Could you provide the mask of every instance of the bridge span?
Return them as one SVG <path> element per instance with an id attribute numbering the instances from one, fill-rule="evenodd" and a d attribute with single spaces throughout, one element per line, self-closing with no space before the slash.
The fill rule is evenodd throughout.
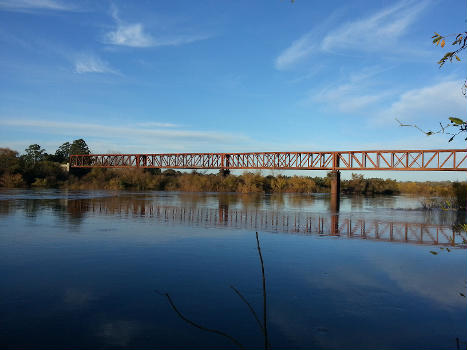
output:
<path id="1" fill-rule="evenodd" d="M 77 168 L 161 168 L 184 169 L 215 169 L 224 170 L 247 169 L 254 170 L 258 169 L 273 170 L 326 170 L 331 172 L 331 208 L 334 212 L 339 210 L 340 189 L 340 170 L 364 171 L 373 170 L 398 171 L 467 171 L 467 149 L 453 149 L 441 150 L 378 150 L 356 151 L 308 152 L 260 152 L 238 153 L 184 153 L 162 154 L 102 154 L 70 155 L 70 167 Z"/>
<path id="2" fill-rule="evenodd" d="M 184 169 L 238 169 L 303 170 L 326 170 L 330 171 L 351 170 L 355 171 L 370 170 L 425 171 L 467 171 L 467 149 L 451 149 L 447 150 L 388 150 L 321 152 L 260 152 L 238 153 L 184 153 L 162 154 L 104 154 L 70 155 L 70 166 L 85 168 L 95 167 L 110 168 L 161 168 Z"/>

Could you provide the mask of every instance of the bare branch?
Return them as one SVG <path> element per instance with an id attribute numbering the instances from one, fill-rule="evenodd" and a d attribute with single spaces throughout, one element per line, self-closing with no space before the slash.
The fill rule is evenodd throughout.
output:
<path id="1" fill-rule="evenodd" d="M 421 132 L 428 136 L 435 134 L 441 134 L 452 135 L 448 141 L 450 142 L 458 135 L 463 132 L 467 132 L 467 123 L 460 119 L 451 117 L 451 122 L 444 125 L 440 121 L 440 129 L 435 131 L 430 130 L 426 131 L 422 129 L 416 124 L 406 124 L 402 123 L 399 119 L 395 118 L 395 119 L 399 124 L 399 126 L 406 127 L 411 127 L 415 128 Z M 456 132 L 449 132 L 446 130 L 453 127 L 457 128 Z"/>
<path id="2" fill-rule="evenodd" d="M 253 315 L 260 328 L 264 335 L 264 328 L 257 314 L 251 305 L 246 299 L 234 286 L 230 286 L 241 299 L 248 307 Z"/>
<path id="3" fill-rule="evenodd" d="M 181 319 L 196 328 L 209 332 L 214 333 L 229 339 L 230 340 L 235 343 L 238 347 L 243 349 L 245 347 L 233 337 L 226 333 L 215 329 L 211 329 L 198 324 L 191 320 L 185 317 L 178 309 L 175 305 L 172 299 L 168 293 L 162 293 L 156 290 L 155 291 L 155 292 L 162 296 L 168 297 L 167 298 L 172 308 Z"/>
<path id="4" fill-rule="evenodd" d="M 261 251 L 259 239 L 258 234 L 256 231 L 257 248 L 261 264 L 262 276 L 263 298 L 263 321 L 265 344 L 265 350 L 269 349 L 269 343 L 267 329 L 267 310 L 266 289 L 266 282 L 264 270 L 264 263 Z"/>

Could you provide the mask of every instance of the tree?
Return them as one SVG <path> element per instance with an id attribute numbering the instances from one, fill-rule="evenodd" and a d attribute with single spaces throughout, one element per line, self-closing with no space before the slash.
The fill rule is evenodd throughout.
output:
<path id="1" fill-rule="evenodd" d="M 0 148 L 0 176 L 4 173 L 15 173 L 19 171 L 20 167 L 19 163 L 18 152 L 15 151 L 8 148 Z"/>
<path id="2" fill-rule="evenodd" d="M 39 144 L 34 144 L 29 146 L 29 147 L 25 149 L 26 155 L 25 153 L 24 158 L 25 160 L 28 165 L 34 165 L 38 162 L 42 160 L 43 160 L 46 155 L 45 150 L 41 148 Z"/>
<path id="3" fill-rule="evenodd" d="M 66 161 L 69 159 L 70 153 L 71 145 L 69 142 L 65 142 L 56 150 L 55 155 L 55 159 L 56 161 L 61 163 Z"/>
<path id="4" fill-rule="evenodd" d="M 68 157 L 69 155 L 86 154 L 90 154 L 91 152 L 88 146 L 84 140 L 82 139 L 78 139 L 73 141 L 70 147 Z"/>

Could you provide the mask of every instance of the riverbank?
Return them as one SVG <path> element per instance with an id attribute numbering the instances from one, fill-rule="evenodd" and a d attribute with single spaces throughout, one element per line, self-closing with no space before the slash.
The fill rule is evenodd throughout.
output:
<path id="1" fill-rule="evenodd" d="M 41 161 L 29 167 L 12 169 L 3 167 L 0 173 L 0 187 L 15 188 L 56 188 L 82 190 L 86 189 L 129 190 L 181 191 L 188 192 L 226 192 L 249 193 L 326 193 L 330 191 L 330 177 L 325 177 L 270 175 L 265 176 L 258 172 L 246 172 L 240 175 L 208 174 L 194 171 L 190 173 L 177 171 L 170 169 L 162 171 L 158 169 L 72 169 L 68 173 L 60 163 L 48 161 Z M 400 182 L 392 179 L 368 178 L 358 174 L 352 174 L 351 180 L 341 180 L 341 192 L 347 194 L 367 195 L 380 194 L 410 194 L 426 196 L 434 196 L 448 199 L 453 206 L 464 207 L 467 196 L 467 184 L 447 181 L 441 182 Z"/>

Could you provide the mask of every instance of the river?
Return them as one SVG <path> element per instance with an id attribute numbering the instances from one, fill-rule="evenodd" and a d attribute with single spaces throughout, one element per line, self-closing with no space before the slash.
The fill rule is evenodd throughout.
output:
<path id="1" fill-rule="evenodd" d="M 453 225 L 465 223 L 465 214 L 447 210 L 423 211 L 419 198 L 403 196 L 366 197 L 342 197 L 339 214 L 329 212 L 329 197 L 322 195 L 255 195 L 196 193 L 33 190 L 1 190 L 0 195 L 0 266 L 2 281 L 0 288 L 0 337 L 3 348 L 242 348 L 423 348 L 464 349 L 467 345 L 466 270 L 466 233 L 454 230 Z"/>

